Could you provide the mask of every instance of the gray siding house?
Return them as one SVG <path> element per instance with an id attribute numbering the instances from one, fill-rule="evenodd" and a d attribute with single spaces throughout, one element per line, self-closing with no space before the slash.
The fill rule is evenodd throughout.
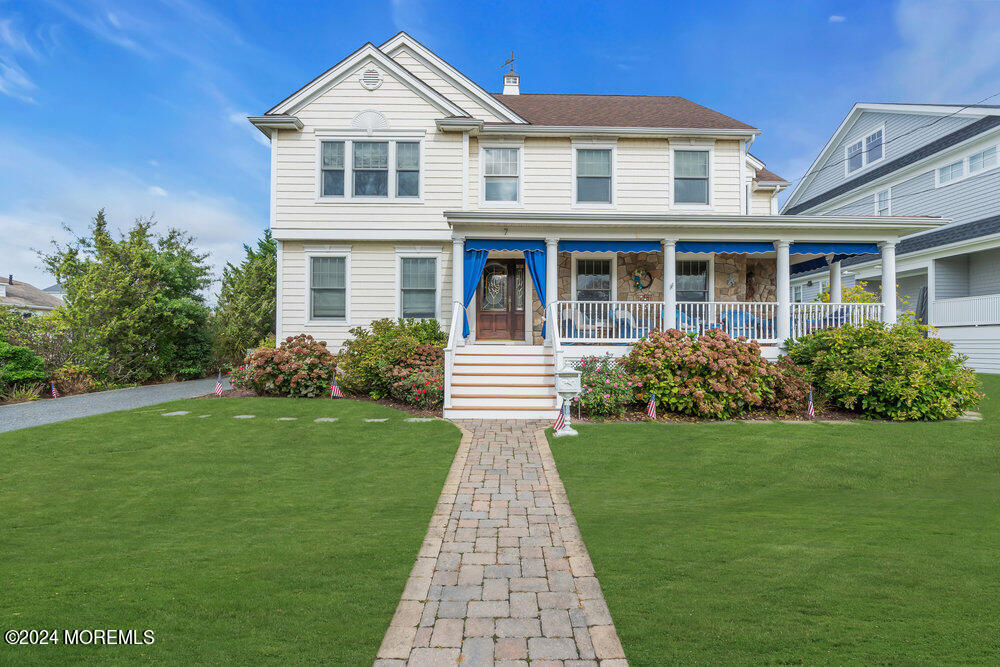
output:
<path id="1" fill-rule="evenodd" d="M 958 351 L 969 356 L 971 366 L 982 372 L 1000 373 L 1000 106 L 973 105 L 966 106 L 856 103 L 780 210 L 783 214 L 939 216 L 948 220 L 947 225 L 902 239 L 895 248 L 898 306 L 936 328 L 937 335 L 954 343 Z M 811 302 L 838 277 L 845 287 L 864 281 L 870 289 L 881 289 L 881 255 L 860 255 L 832 263 L 824 260 L 800 267 L 792 276 L 792 296 L 797 301 Z"/>

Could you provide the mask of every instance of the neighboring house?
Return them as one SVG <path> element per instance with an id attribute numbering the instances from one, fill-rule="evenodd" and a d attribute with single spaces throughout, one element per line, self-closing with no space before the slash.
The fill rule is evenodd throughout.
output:
<path id="1" fill-rule="evenodd" d="M 6 306 L 21 313 L 26 317 L 45 314 L 64 304 L 62 299 L 37 288 L 30 284 L 14 280 L 13 275 L 9 275 L 8 279 L 0 281 L 0 306 Z"/>
<path id="2" fill-rule="evenodd" d="M 979 371 L 1000 373 L 1000 106 L 965 106 L 861 103 L 855 105 L 781 209 L 785 214 L 942 216 L 951 222 L 945 227 L 917 233 L 901 241 L 896 248 L 896 279 L 900 306 L 936 328 L 937 333 L 970 358 L 970 364 Z M 866 281 L 870 290 L 881 288 L 881 256 L 864 254 L 841 261 L 844 284 Z M 811 301 L 830 284 L 828 269 L 814 267 L 792 275 L 793 295 L 801 301 Z"/>
<path id="3" fill-rule="evenodd" d="M 43 291 L 53 296 L 57 297 L 61 300 L 65 300 L 66 292 L 65 287 L 58 283 L 56 283 L 44 289 Z"/>
<path id="4" fill-rule="evenodd" d="M 797 310 L 790 300 L 789 266 L 828 253 L 850 256 L 939 225 L 940 220 L 849 215 L 788 217 L 777 214 L 776 195 L 788 184 L 747 151 L 761 130 L 683 98 L 635 95 L 521 94 L 518 74 L 503 74 L 503 94 L 491 94 L 404 32 L 378 47 L 368 43 L 251 122 L 271 141 L 271 228 L 278 245 L 278 337 L 306 332 L 338 349 L 353 328 L 383 317 L 437 318 L 447 331 L 445 415 L 469 417 L 552 417 L 557 407 L 552 373 L 569 359 L 602 352 L 621 354 L 651 328 L 675 327 L 695 332 L 716 328 L 757 339 L 769 356 L 777 356 L 779 342 L 817 327 L 881 316 L 895 320 L 895 303 Z"/>

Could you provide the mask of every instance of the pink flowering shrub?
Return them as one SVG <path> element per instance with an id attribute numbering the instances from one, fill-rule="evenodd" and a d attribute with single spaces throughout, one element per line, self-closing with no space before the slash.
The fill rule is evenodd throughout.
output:
<path id="1" fill-rule="evenodd" d="M 604 356 L 583 357 L 576 367 L 582 373 L 580 402 L 582 409 L 592 416 L 602 418 L 623 416 L 628 406 L 635 401 L 636 386 L 634 381 L 629 378 L 620 361 L 608 353 Z"/>
<path id="2" fill-rule="evenodd" d="M 677 330 L 653 331 L 636 344 L 622 363 L 636 386 L 635 398 L 642 401 L 648 400 L 650 390 L 655 391 L 659 410 L 707 418 L 725 419 L 742 415 L 753 410 L 764 409 L 780 413 L 801 412 L 804 408 L 809 386 L 803 379 L 804 371 L 786 359 L 774 364 L 762 357 L 757 342 L 732 338 L 720 330 L 712 330 L 700 336 L 690 335 Z"/>
<path id="3" fill-rule="evenodd" d="M 288 337 L 276 348 L 258 348 L 247 355 L 242 364 L 229 372 L 234 387 L 251 391 L 259 395 L 275 395 L 293 397 L 321 397 L 329 395 L 333 379 L 336 373 L 336 357 L 327 350 L 325 342 L 315 340 L 309 335 L 301 334 L 294 337 Z"/>
<path id="4" fill-rule="evenodd" d="M 444 354 L 441 348 L 433 344 L 417 345 L 413 353 L 387 370 L 386 377 L 390 385 L 390 395 L 397 400 L 427 409 L 435 409 L 443 405 L 444 364 Z"/>

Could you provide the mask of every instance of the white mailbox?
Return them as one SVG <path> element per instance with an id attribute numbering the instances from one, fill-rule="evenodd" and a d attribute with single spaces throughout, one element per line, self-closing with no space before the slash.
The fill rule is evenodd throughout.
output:
<path id="1" fill-rule="evenodd" d="M 556 373 L 556 392 L 565 398 L 571 398 L 581 393 L 581 372 L 575 369 L 563 368 Z"/>

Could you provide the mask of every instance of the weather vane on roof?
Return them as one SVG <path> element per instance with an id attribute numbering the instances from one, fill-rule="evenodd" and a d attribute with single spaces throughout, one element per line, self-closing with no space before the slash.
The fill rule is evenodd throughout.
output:
<path id="1" fill-rule="evenodd" d="M 511 56 L 502 64 L 501 69 L 509 65 L 510 67 L 509 73 L 514 73 L 514 65 L 516 58 L 513 50 L 512 49 Z"/>

